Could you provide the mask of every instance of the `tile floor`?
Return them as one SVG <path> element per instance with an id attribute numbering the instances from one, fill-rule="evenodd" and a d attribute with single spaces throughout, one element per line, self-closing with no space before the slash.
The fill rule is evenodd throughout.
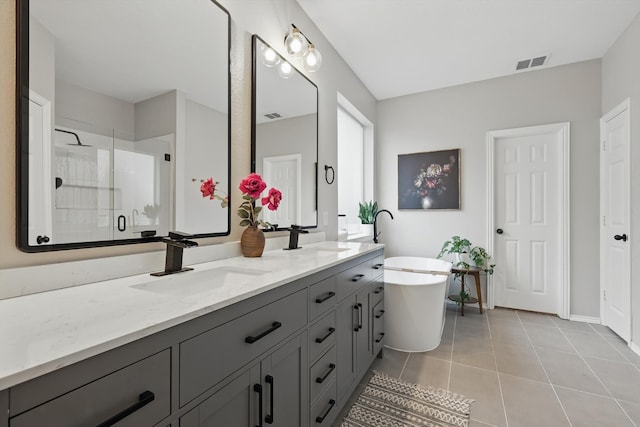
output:
<path id="1" fill-rule="evenodd" d="M 443 388 L 476 400 L 471 409 L 471 427 L 495 426 L 500 427 L 610 427 L 640 426 L 640 357 L 631 351 L 621 339 L 604 326 L 562 320 L 554 316 L 504 309 L 486 310 L 482 316 L 476 307 L 465 306 L 465 317 L 460 316 L 455 305 L 448 305 L 445 327 L 440 347 L 432 351 L 412 354 L 385 349 L 383 358 L 375 361 L 372 369 L 415 383 Z M 334 425 L 338 426 L 348 411 L 349 403 Z M 361 384 L 351 397 L 352 401 L 363 388 Z M 365 376 L 363 384 L 369 379 Z"/>

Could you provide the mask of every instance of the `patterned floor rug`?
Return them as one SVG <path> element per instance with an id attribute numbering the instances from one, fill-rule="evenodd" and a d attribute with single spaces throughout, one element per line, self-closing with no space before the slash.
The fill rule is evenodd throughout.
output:
<path id="1" fill-rule="evenodd" d="M 467 427 L 470 419 L 470 405 L 473 401 L 462 396 L 441 389 L 413 384 L 375 372 L 373 376 L 351 408 L 347 417 L 343 421 L 340 427 L 399 427 L 403 426 L 438 427 Z"/>

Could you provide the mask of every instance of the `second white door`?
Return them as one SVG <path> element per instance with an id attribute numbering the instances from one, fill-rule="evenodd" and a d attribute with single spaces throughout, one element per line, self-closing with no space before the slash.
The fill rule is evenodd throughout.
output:
<path id="1" fill-rule="evenodd" d="M 561 317 L 567 317 L 568 283 L 567 277 L 568 261 L 567 240 L 568 182 L 566 161 L 568 157 L 569 123 L 556 124 L 490 132 L 489 137 L 490 150 L 493 154 L 493 219 L 493 249 L 495 261 L 497 266 L 493 280 L 495 294 L 493 299 L 494 305 L 527 310 L 557 314 Z"/>

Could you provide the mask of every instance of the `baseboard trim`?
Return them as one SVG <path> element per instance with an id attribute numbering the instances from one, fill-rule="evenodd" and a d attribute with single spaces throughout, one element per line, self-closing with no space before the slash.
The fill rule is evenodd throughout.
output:
<path id="1" fill-rule="evenodd" d="M 632 341 L 629 345 L 629 348 L 635 353 L 639 356 L 640 356 L 640 345 L 637 344 L 633 342 Z"/>
<path id="2" fill-rule="evenodd" d="M 585 316 L 577 315 L 570 315 L 569 320 L 579 322 L 597 324 L 601 324 L 600 318 L 596 317 Z"/>

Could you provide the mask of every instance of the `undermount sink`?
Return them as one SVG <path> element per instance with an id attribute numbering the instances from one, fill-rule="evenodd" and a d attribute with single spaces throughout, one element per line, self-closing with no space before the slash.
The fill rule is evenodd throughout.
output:
<path id="1" fill-rule="evenodd" d="M 183 296 L 187 296 L 195 294 L 199 294 L 212 291 L 221 286 L 229 284 L 234 285 L 243 283 L 270 272 L 266 270 L 252 269 L 229 266 L 222 266 L 206 270 L 185 272 L 167 276 L 147 282 L 134 285 L 130 287 L 142 290 L 166 295 Z"/>
<path id="2" fill-rule="evenodd" d="M 350 248 L 342 247 L 306 247 L 308 248 L 303 247 L 302 250 L 304 251 L 311 252 L 315 252 L 319 254 L 323 254 L 327 255 L 330 254 L 334 254 L 350 250 Z"/>

